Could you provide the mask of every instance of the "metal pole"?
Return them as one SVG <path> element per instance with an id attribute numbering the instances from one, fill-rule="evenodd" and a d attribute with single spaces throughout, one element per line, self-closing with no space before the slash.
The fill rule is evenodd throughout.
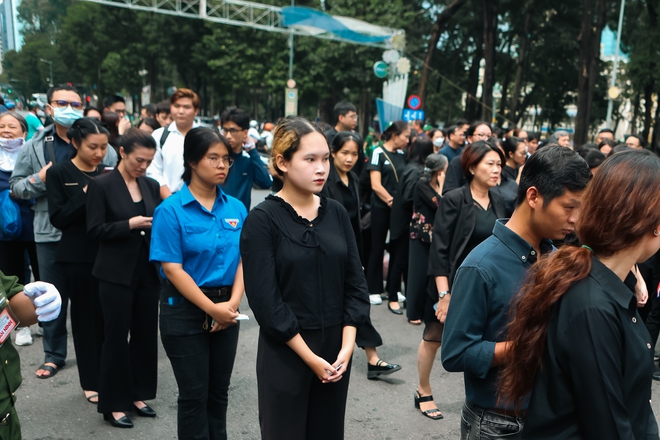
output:
<path id="1" fill-rule="evenodd" d="M 619 53 L 621 41 L 622 28 L 624 15 L 625 5 L 625 0 L 621 0 L 620 12 L 619 17 L 618 23 L 616 45 L 610 87 L 616 87 L 617 72 L 619 59 Z M 611 128 L 612 121 L 613 105 L 613 100 L 608 94 L 608 106 L 606 120 L 606 124 L 607 128 Z"/>
<path id="2" fill-rule="evenodd" d="M 293 79 L 293 69 L 294 49 L 294 35 L 292 31 L 291 31 L 289 35 L 289 79 Z M 295 0 L 291 0 L 291 7 L 295 6 Z"/>

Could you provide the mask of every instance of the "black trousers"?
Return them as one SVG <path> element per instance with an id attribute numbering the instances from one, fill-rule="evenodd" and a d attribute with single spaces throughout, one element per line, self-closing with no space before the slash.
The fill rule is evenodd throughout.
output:
<path id="1" fill-rule="evenodd" d="M 99 296 L 99 280 L 92 275 L 93 263 L 61 263 L 64 269 L 71 306 L 71 322 L 72 332 L 80 383 L 83 390 L 98 390 L 101 352 L 104 336 L 103 316 Z"/>
<path id="2" fill-rule="evenodd" d="M 125 412 L 132 409 L 134 401 L 155 399 L 157 384 L 157 362 L 158 350 L 157 346 L 159 282 L 154 267 L 145 259 L 140 258 L 135 272 L 136 276 L 130 286 L 123 285 L 101 280 L 99 284 L 99 294 L 105 329 L 105 337 L 102 347 L 99 388 L 98 413 L 118 412 Z"/>
<path id="3" fill-rule="evenodd" d="M 428 268 L 428 262 L 430 247 L 430 243 L 425 243 L 418 239 L 410 241 L 408 273 L 408 280 L 406 286 L 406 299 L 407 305 L 406 312 L 408 320 L 421 320 L 424 315 L 424 305 L 428 282 L 429 278 L 427 274 Z"/>
<path id="4" fill-rule="evenodd" d="M 209 326 L 211 321 L 202 310 L 182 296 L 173 285 L 163 283 L 160 298 L 160 318 L 161 340 L 172 366 L 178 387 L 177 428 L 179 440 L 227 440 L 226 417 L 228 402 L 228 391 L 236 353 L 239 334 L 239 325 L 234 325 L 220 331 L 211 333 L 203 329 L 202 324 L 208 319 Z M 230 294 L 223 297 L 210 297 L 216 303 L 229 301 Z M 167 301 L 170 297 L 175 301 Z"/>
<path id="5" fill-rule="evenodd" d="M 276 342 L 260 331 L 257 356 L 257 371 L 259 406 L 259 416 L 262 440 L 338 440 L 344 438 L 344 421 L 350 374 L 350 364 L 340 382 L 323 384 L 297 354 L 285 344 Z M 319 330 L 302 330 L 300 334 L 312 351 L 330 363 L 334 362 L 341 348 L 342 326 L 338 326 Z"/>
<path id="6" fill-rule="evenodd" d="M 40 280 L 38 261 L 36 249 L 36 245 L 34 241 L 0 241 L 0 270 L 6 275 L 18 277 L 21 284 L 26 284 L 30 283 L 29 270 L 25 256 L 26 251 L 29 257 L 29 261 L 35 280 Z"/>
<path id="7" fill-rule="evenodd" d="M 401 290 L 402 277 L 406 287 L 405 291 L 407 296 L 408 276 L 408 270 L 409 248 L 410 239 L 407 233 L 390 241 L 390 259 L 388 275 L 388 301 L 393 302 L 398 301 L 398 297 L 397 292 Z"/>
<path id="8" fill-rule="evenodd" d="M 387 236 L 390 224 L 390 209 L 373 206 L 371 210 L 371 246 L 366 274 L 368 287 L 370 294 L 379 294 L 383 292 L 383 283 L 384 279 L 383 272 L 383 261 Z"/>

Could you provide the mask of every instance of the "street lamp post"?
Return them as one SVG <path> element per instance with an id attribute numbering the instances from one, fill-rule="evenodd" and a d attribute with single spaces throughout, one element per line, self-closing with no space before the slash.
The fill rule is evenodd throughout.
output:
<path id="1" fill-rule="evenodd" d="M 608 93 L 608 104 L 606 120 L 606 124 L 607 128 L 611 128 L 613 108 L 613 100 L 612 96 L 615 91 L 619 58 L 623 20 L 625 7 L 625 0 L 621 0 L 620 13 L 618 22 L 616 43 L 612 74 L 610 84 L 610 93 Z"/>
<path id="2" fill-rule="evenodd" d="M 49 82 L 49 86 L 52 87 L 53 87 L 53 78 L 52 61 L 51 61 L 41 58 L 40 61 L 45 63 L 49 64 L 50 71 Z"/>

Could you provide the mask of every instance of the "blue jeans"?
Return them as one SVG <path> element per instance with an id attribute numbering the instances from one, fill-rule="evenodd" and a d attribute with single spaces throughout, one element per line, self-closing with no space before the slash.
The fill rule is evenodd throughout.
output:
<path id="1" fill-rule="evenodd" d="M 55 320 L 42 323 L 43 331 L 43 347 L 45 355 L 44 362 L 51 362 L 59 366 L 64 366 L 67 353 L 67 330 L 66 326 L 69 297 L 67 287 L 67 282 L 63 266 L 55 261 L 56 253 L 59 242 L 53 242 L 49 243 L 36 243 L 37 257 L 39 262 L 40 276 L 41 280 L 47 282 L 52 283 L 58 290 L 61 296 L 62 302 L 60 315 Z M 23 258 L 22 254 L 15 258 Z"/>
<path id="2" fill-rule="evenodd" d="M 461 440 L 494 440 L 498 439 L 517 440 L 521 438 L 521 434 L 524 423 L 522 419 L 484 409 L 466 402 L 463 407 L 461 413 Z"/>
<path id="3" fill-rule="evenodd" d="M 226 415 L 228 404 L 228 390 L 238 343 L 239 328 L 238 324 L 217 332 L 210 333 L 202 327 L 206 320 L 210 327 L 212 318 L 206 316 L 205 312 L 187 300 L 170 284 L 162 284 L 160 300 L 160 326 L 162 342 L 173 369 L 179 390 L 177 418 L 178 439 L 227 440 Z M 221 297 L 209 297 L 216 303 L 229 301 L 229 294 Z"/>

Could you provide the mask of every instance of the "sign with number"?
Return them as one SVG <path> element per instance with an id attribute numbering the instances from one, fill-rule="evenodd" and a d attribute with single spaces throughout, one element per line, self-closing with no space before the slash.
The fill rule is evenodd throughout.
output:
<path id="1" fill-rule="evenodd" d="M 413 94 L 408 97 L 407 102 L 408 107 L 413 110 L 419 110 L 422 106 L 422 101 L 420 96 Z"/>
<path id="2" fill-rule="evenodd" d="M 420 110 L 404 109 L 403 112 L 402 119 L 408 122 L 411 122 L 415 120 L 424 120 L 425 118 L 425 112 L 422 110 Z"/>

